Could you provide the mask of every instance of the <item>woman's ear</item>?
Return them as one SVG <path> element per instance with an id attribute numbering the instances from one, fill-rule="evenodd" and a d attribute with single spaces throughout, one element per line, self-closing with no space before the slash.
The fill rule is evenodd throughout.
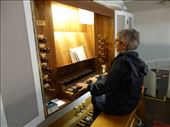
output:
<path id="1" fill-rule="evenodd" d="M 122 43 L 122 48 L 126 50 L 127 46 L 127 44 L 124 40 Z"/>

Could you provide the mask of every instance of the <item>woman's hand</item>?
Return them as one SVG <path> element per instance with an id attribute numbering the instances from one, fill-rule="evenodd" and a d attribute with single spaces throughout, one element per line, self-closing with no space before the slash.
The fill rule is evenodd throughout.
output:
<path id="1" fill-rule="evenodd" d="M 97 79 L 96 77 L 92 77 L 92 78 L 87 79 L 93 83 L 94 83 L 98 80 Z"/>
<path id="2" fill-rule="evenodd" d="M 78 88 L 87 89 L 88 84 L 84 83 L 77 83 L 76 85 Z"/>
<path id="3" fill-rule="evenodd" d="M 90 81 L 92 82 L 90 83 L 94 83 L 98 80 L 97 79 L 96 77 L 93 77 L 86 80 L 86 83 L 82 83 L 82 82 L 76 84 L 76 85 L 78 88 L 87 89 L 88 83 L 87 82 Z"/>

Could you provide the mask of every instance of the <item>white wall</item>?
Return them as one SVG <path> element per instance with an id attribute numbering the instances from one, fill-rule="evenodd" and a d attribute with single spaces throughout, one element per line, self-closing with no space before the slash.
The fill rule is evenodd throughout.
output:
<path id="1" fill-rule="evenodd" d="M 141 43 L 138 49 L 138 51 L 140 55 L 141 58 L 146 61 L 150 69 L 151 68 L 165 68 L 170 70 L 170 7 L 164 6 L 165 8 L 155 8 L 153 9 L 149 8 L 145 10 L 132 11 L 131 13 L 134 15 L 134 28 L 138 30 L 140 33 L 140 39 Z M 167 93 L 167 97 L 170 97 L 170 84 L 168 86 Z M 169 78 L 169 83 L 170 83 L 170 79 Z M 162 7 L 162 5 L 158 5 L 160 6 Z"/>
<path id="2" fill-rule="evenodd" d="M 170 59 L 170 8 L 165 8 L 161 9 L 157 9 L 145 10 L 131 13 L 134 14 L 134 28 L 138 30 L 140 33 L 140 37 L 141 43 L 138 49 L 140 56 L 143 60 L 148 61 L 152 60 L 152 61 L 161 59 L 163 60 Z"/>
<path id="3" fill-rule="evenodd" d="M 33 127 L 37 125 L 44 120 L 44 114 L 42 98 L 41 91 L 37 59 L 35 44 L 35 40 L 33 34 L 34 34 L 32 22 L 30 2 L 28 1 L 1 1 L 1 60 L 1 92 L 2 96 L 1 105 L 3 106 L 1 110 L 2 111 L 2 121 L 3 127 L 9 126 L 10 127 Z M 31 33 L 33 35 L 30 37 Z"/>

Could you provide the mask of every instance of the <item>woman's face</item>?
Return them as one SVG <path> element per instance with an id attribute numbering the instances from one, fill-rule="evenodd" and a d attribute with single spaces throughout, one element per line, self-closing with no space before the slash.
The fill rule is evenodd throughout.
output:
<path id="1" fill-rule="evenodd" d="M 118 39 L 115 40 L 115 45 L 116 51 L 120 53 L 126 51 L 126 49 L 127 45 L 125 41 L 121 41 Z"/>

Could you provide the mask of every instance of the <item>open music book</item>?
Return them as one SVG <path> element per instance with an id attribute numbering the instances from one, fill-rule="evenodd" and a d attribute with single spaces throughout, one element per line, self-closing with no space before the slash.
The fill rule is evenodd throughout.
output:
<path id="1" fill-rule="evenodd" d="M 84 47 L 82 46 L 81 46 L 74 48 L 70 48 L 69 50 L 71 58 L 71 59 L 73 63 L 85 60 L 87 59 L 84 49 Z"/>

